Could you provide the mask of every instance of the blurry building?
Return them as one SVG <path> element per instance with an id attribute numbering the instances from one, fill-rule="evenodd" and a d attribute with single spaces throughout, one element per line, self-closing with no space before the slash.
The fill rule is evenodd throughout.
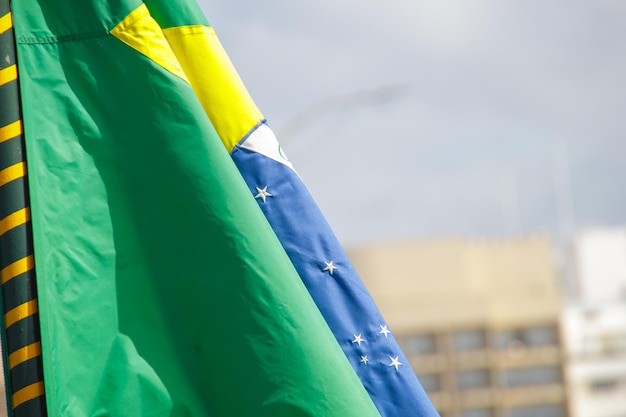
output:
<path id="1" fill-rule="evenodd" d="M 583 230 L 577 233 L 574 242 L 575 269 L 577 281 L 576 301 L 582 304 L 599 306 L 626 302 L 626 228 L 596 228 Z"/>
<path id="2" fill-rule="evenodd" d="M 442 417 L 568 417 L 567 397 L 564 382 L 564 359 L 559 321 L 561 302 L 553 260 L 553 249 L 549 239 L 540 236 L 514 240 L 490 241 L 447 240 L 425 243 L 389 245 L 351 250 L 350 256 Z"/>
<path id="3" fill-rule="evenodd" d="M 576 296 L 569 303 L 563 314 L 563 320 L 568 357 L 567 379 L 571 396 L 571 409 L 573 417 L 626 417 L 626 228 L 597 228 L 580 231 L 574 240 L 575 265 L 577 288 Z"/>

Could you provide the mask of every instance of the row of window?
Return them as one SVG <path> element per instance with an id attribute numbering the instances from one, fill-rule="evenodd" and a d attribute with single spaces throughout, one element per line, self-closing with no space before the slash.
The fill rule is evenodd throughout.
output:
<path id="1" fill-rule="evenodd" d="M 601 334 L 597 334 L 585 335 L 582 340 L 582 344 L 580 347 L 580 353 L 584 355 L 597 355 L 601 356 L 620 355 L 626 352 L 626 333 L 620 332 L 608 332 Z"/>
<path id="2" fill-rule="evenodd" d="M 511 349 L 526 346 L 536 347 L 541 346 L 557 346 L 559 341 L 558 332 L 556 326 L 539 326 L 522 329 L 503 330 L 489 333 L 484 329 L 463 330 L 452 333 L 446 346 L 439 346 L 436 335 L 431 333 L 418 334 L 402 338 L 400 343 L 406 355 L 420 355 L 433 354 L 442 350 L 446 351 L 450 349 L 454 351 L 469 351 L 490 348 L 501 350 Z"/>
<path id="3" fill-rule="evenodd" d="M 566 417 L 566 411 L 564 406 L 559 404 L 545 404 L 539 405 L 513 408 L 509 409 L 504 412 L 504 417 Z M 494 410 L 486 408 L 479 409 L 470 409 L 464 410 L 453 417 L 495 417 L 496 415 Z M 448 414 L 441 414 L 441 417 L 448 417 Z"/>
<path id="4" fill-rule="evenodd" d="M 456 387 L 461 390 L 488 387 L 490 386 L 509 387 L 516 387 L 560 383 L 562 382 L 562 376 L 561 369 L 556 366 L 539 366 L 535 367 L 518 368 L 503 370 L 496 373 L 492 373 L 487 369 L 477 369 L 462 371 L 456 373 Z M 426 392 L 436 392 L 441 390 L 441 376 L 437 374 L 426 374 L 418 376 Z"/>
<path id="5" fill-rule="evenodd" d="M 626 390 L 626 377 L 603 377 L 605 378 L 594 379 L 588 382 L 587 387 L 588 391 L 595 394 L 611 394 L 620 391 Z"/>

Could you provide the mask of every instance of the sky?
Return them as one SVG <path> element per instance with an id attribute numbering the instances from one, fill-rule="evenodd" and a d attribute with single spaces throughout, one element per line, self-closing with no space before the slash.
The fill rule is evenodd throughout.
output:
<path id="1" fill-rule="evenodd" d="M 263 2 L 199 0 L 248 89 L 344 246 L 445 237 L 496 238 L 546 232 L 562 240 L 583 227 L 626 225 L 626 116 L 626 3 L 619 0 L 561 1 L 516 0 L 380 1 L 326 0 L 291 2 L 269 0 Z"/>

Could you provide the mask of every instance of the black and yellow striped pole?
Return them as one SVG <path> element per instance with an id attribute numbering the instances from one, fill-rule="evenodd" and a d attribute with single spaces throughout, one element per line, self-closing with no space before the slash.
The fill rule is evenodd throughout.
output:
<path id="1" fill-rule="evenodd" d="M 10 0 L 0 0 L 0 280 L 4 312 L 5 366 L 8 371 L 8 405 L 14 417 L 37 417 L 46 415 L 38 310 L 28 192 L 23 134 L 20 105 L 15 42 Z"/>

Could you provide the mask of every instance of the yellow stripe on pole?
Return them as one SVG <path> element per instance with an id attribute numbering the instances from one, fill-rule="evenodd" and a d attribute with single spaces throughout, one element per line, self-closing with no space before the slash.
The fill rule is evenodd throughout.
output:
<path id="1" fill-rule="evenodd" d="M 22 129 L 22 123 L 20 119 L 10 124 L 2 127 L 0 127 L 0 143 L 1 143 L 14 138 L 22 134 L 23 130 Z"/>
<path id="2" fill-rule="evenodd" d="M 38 308 L 37 299 L 33 299 L 14 308 L 5 314 L 5 327 L 7 328 L 19 321 L 28 317 L 29 317 L 38 312 Z"/>
<path id="3" fill-rule="evenodd" d="M 10 12 L 0 17 L 0 34 L 1 34 L 12 28 L 13 24 L 12 23 L 12 17 L 11 12 Z"/>
<path id="4" fill-rule="evenodd" d="M 26 164 L 23 162 L 19 162 L 0 171 L 0 187 L 10 182 L 23 177 L 26 175 Z"/>
<path id="5" fill-rule="evenodd" d="M 37 342 L 23 347 L 10 354 L 8 358 L 9 369 L 12 369 L 16 366 L 28 360 L 36 357 L 41 355 L 41 342 Z"/>
<path id="6" fill-rule="evenodd" d="M 20 405 L 28 401 L 38 397 L 44 395 L 44 386 L 43 381 L 41 381 L 30 385 L 15 392 L 12 396 L 12 408 L 15 409 Z"/>
<path id="7" fill-rule="evenodd" d="M 0 221 L 0 236 L 4 234 L 8 231 L 14 228 L 24 224 L 30 220 L 30 211 L 28 207 L 26 207 L 11 214 Z"/>
<path id="8" fill-rule="evenodd" d="M 16 80 L 18 75 L 17 71 L 17 67 L 15 64 L 7 67 L 3 69 L 0 69 L 0 87 L 1 87 L 8 83 Z"/>
<path id="9" fill-rule="evenodd" d="M 0 271 L 0 276 L 1 284 L 4 284 L 10 280 L 34 268 L 34 255 L 30 255 L 8 265 Z"/>
<path id="10" fill-rule="evenodd" d="M 7 67 L 0 70 L 0 87 L 13 81 L 17 80 L 17 65 L 13 64 L 13 65 Z"/>

